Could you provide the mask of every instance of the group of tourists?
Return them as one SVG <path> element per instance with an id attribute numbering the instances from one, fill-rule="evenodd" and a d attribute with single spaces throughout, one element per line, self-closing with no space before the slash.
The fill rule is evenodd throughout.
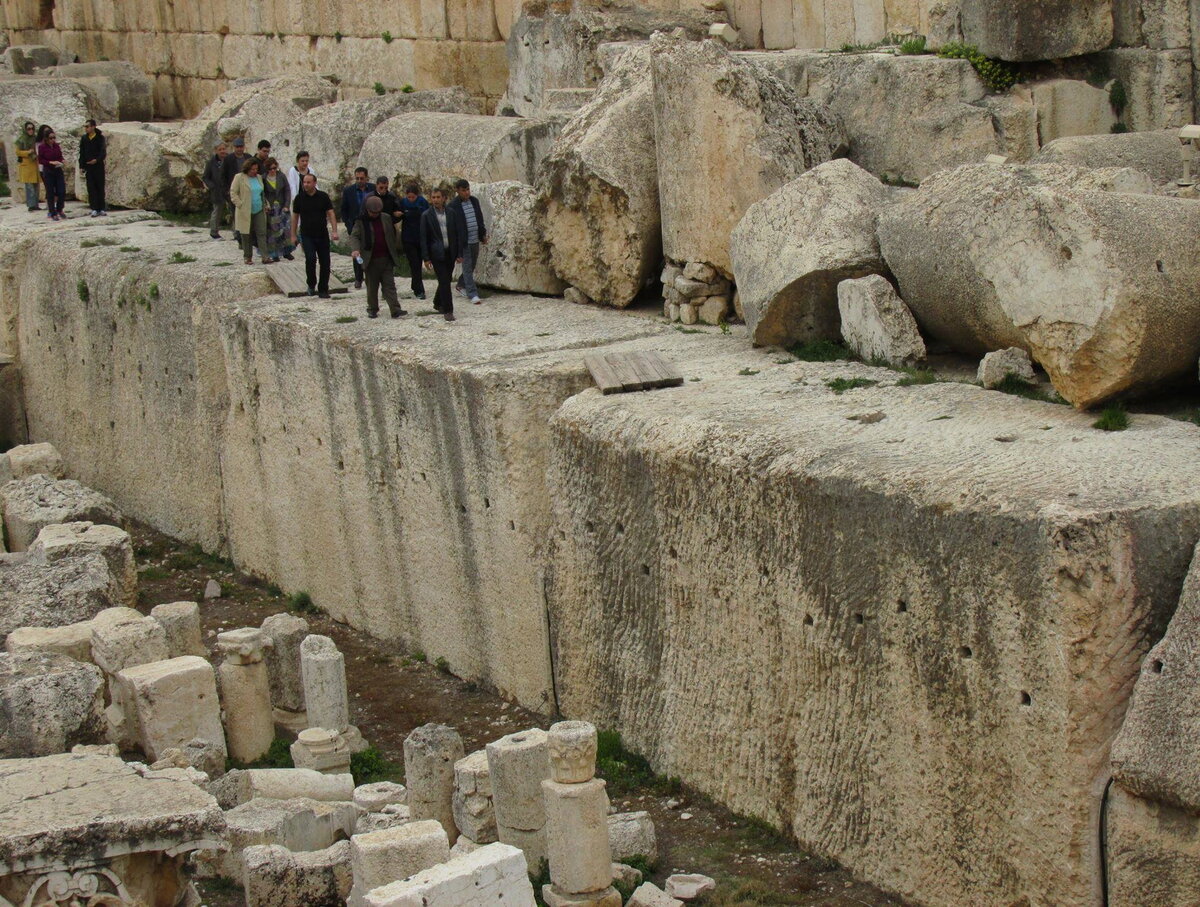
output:
<path id="1" fill-rule="evenodd" d="M 393 319 L 408 314 L 400 305 L 395 280 L 395 266 L 407 260 L 414 298 L 426 300 L 422 269 L 433 271 L 438 282 L 432 305 L 448 321 L 454 321 L 454 292 L 478 305 L 482 302 L 473 276 L 480 249 L 488 240 L 480 201 L 471 194 L 468 180 L 457 180 L 452 191 L 444 186 L 431 187 L 427 200 L 418 184 L 405 185 L 402 195 L 394 193 L 385 175 L 372 181 L 366 168 L 356 168 L 353 181 L 342 188 L 337 209 L 328 193 L 320 188 L 307 151 L 300 151 L 285 174 L 266 140 L 258 142 L 255 154 L 247 154 L 243 138 L 232 141 L 232 153 L 224 142 L 217 143 L 202 176 L 212 201 L 208 233 L 217 240 L 229 207 L 233 208 L 234 241 L 239 241 L 245 264 L 253 264 L 255 249 L 264 265 L 292 259 L 297 245 L 304 251 L 308 295 L 330 299 L 330 243 L 339 241 L 338 216 L 351 246 L 356 290 L 366 286 L 368 317 L 378 318 L 381 293 Z M 454 266 L 462 265 L 457 283 L 453 282 Z"/>
<path id="2" fill-rule="evenodd" d="M 23 184 L 27 209 L 31 212 L 42 210 L 39 200 L 39 183 L 44 184 L 48 219 L 59 222 L 65 219 L 64 209 L 66 193 L 65 166 L 64 154 L 55 130 L 48 125 L 38 126 L 27 120 L 14 144 L 18 163 L 18 181 Z M 88 119 L 79 143 L 78 166 L 85 176 L 91 217 L 107 216 L 105 190 L 106 140 L 94 119 Z"/>

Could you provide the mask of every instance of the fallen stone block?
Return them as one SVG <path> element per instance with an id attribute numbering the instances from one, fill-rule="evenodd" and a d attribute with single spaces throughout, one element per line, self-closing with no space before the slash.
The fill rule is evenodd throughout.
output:
<path id="1" fill-rule="evenodd" d="M 356 834 L 350 839 L 353 886 L 349 901 L 351 905 L 361 904 L 368 892 L 401 879 L 405 879 L 449 859 L 449 844 L 445 829 L 435 820 L 424 820 L 366 834 Z"/>
<path id="2" fill-rule="evenodd" d="M 648 864 L 655 864 L 658 859 L 658 853 L 655 827 L 653 821 L 647 812 L 643 811 L 619 813 L 608 816 L 607 821 L 609 841 L 612 860 L 619 863 L 628 861 L 634 858 L 644 858 Z"/>
<path id="3" fill-rule="evenodd" d="M 1026 383 L 1032 383 L 1037 379 L 1028 353 L 1018 347 L 1012 347 L 1007 349 L 988 353 L 982 359 L 977 372 L 977 380 L 985 389 L 995 389 L 1011 376 Z"/>
<path id="4" fill-rule="evenodd" d="M 785 345 L 822 338 L 833 339 L 839 337 L 838 285 L 843 281 L 886 272 L 876 235 L 876 214 L 884 205 L 884 188 L 876 178 L 850 162 L 840 159 L 815 168 L 751 207 L 731 234 L 730 247 L 733 269 L 747 326 L 756 345 Z"/>
<path id="5" fill-rule="evenodd" d="M 1056 140 L 1044 145 L 1034 159 L 1034 163 L 1054 163 L 1089 169 L 1114 168 L 1130 168 L 1146 174 L 1158 185 L 1172 183 L 1182 176 L 1180 145 L 1176 129 L 1119 134 L 1076 136 Z"/>
<path id="6" fill-rule="evenodd" d="M 1194 76 L 1191 66 L 1191 51 L 1185 47 L 1166 50 L 1142 48 L 1113 48 L 1096 55 L 1096 63 L 1123 85 L 1127 100 L 1122 120 L 1130 130 L 1136 132 L 1180 127 L 1194 122 Z"/>
<path id="7" fill-rule="evenodd" d="M 132 121 L 128 122 L 107 123 L 102 127 L 110 160 L 124 161 L 123 166 L 107 166 L 105 196 L 110 205 L 154 211 L 189 212 L 208 210 L 211 198 L 201 179 L 204 164 L 175 152 L 175 134 L 182 126 L 170 123 Z M 74 187 L 76 197 L 82 201 L 88 200 L 85 174 L 81 171 L 76 173 Z"/>
<path id="8" fill-rule="evenodd" d="M 65 752 L 75 745 L 99 743 L 103 739 L 104 725 L 102 716 L 104 683 L 101 672 L 93 665 L 80 663 L 64 655 L 41 652 L 25 652 L 16 654 L 0 654 L 0 757 L 5 759 L 44 756 Z"/>
<path id="9" fill-rule="evenodd" d="M 1094 86 L 1082 80 L 1064 79 L 1051 79 L 1031 85 L 1033 103 L 1037 111 L 1039 141 L 1044 144 L 1066 137 L 1110 134 L 1117 119 L 1107 89 Z"/>
<path id="10" fill-rule="evenodd" d="M 149 121 L 155 118 L 153 83 L 143 70 L 128 61 L 99 61 L 83 63 L 68 63 L 56 66 L 51 73 L 54 77 L 73 79 L 94 95 L 104 109 L 103 116 L 97 117 L 102 123 L 101 130 L 107 137 L 110 127 L 121 121 Z"/>
<path id="11" fill-rule="evenodd" d="M 29 547 L 29 559 L 38 563 L 51 565 L 96 555 L 103 557 L 113 578 L 117 602 L 133 605 L 137 599 L 137 575 L 132 540 L 128 532 L 114 525 L 95 524 L 88 522 L 70 522 L 45 526 Z"/>
<path id="12" fill-rule="evenodd" d="M 304 799 L 277 800 L 255 799 L 225 812 L 229 850 L 217 853 L 207 852 L 197 857 L 198 871 L 204 877 L 218 876 L 237 881 L 245 878 L 244 849 L 253 845 L 280 845 L 294 852 L 308 852 L 322 850 L 353 834 L 357 811 L 352 803 L 322 802 Z"/>
<path id="13" fill-rule="evenodd" d="M 683 901 L 669 895 L 652 883 L 646 882 L 639 886 L 633 893 L 625 907 L 683 907 Z"/>
<path id="14" fill-rule="evenodd" d="M 665 892 L 668 896 L 687 901 L 694 900 L 711 891 L 715 890 L 716 882 L 712 878 L 699 874 L 676 874 L 667 878 L 665 886 Z"/>
<path id="15" fill-rule="evenodd" d="M 216 756 L 197 758 L 196 750 L 217 749 L 222 771 L 226 750 L 213 667 L 205 660 L 196 656 L 183 656 L 125 667 L 113 679 L 113 703 L 124 709 L 129 726 L 129 733 L 149 760 L 156 762 L 167 749 L 181 749 L 190 764 L 207 772 Z M 196 741 L 202 741 L 208 745 L 196 747 Z"/>
<path id="16" fill-rule="evenodd" d="M 486 745 L 490 779 L 499 841 L 520 848 L 534 873 L 538 873 L 542 862 L 547 858 L 545 805 L 540 784 L 551 777 L 547 732 L 534 728 L 503 737 Z"/>
<path id="17" fill-rule="evenodd" d="M 10 45 L 5 50 L 3 56 L 8 67 L 14 75 L 30 75 L 39 70 L 51 69 L 59 64 L 59 53 L 55 48 L 45 45 Z"/>
<path id="18" fill-rule="evenodd" d="M 163 662 L 169 659 L 165 632 L 155 619 L 140 615 L 134 618 L 93 622 L 91 633 L 92 661 L 108 675 L 114 675 L 127 668 L 152 662 Z"/>
<path id="19" fill-rule="evenodd" d="M 480 247 L 480 256 L 475 268 L 475 278 L 479 284 L 513 292 L 560 295 L 567 285 L 551 269 L 549 246 L 543 237 L 540 221 L 536 214 L 537 192 L 530 186 L 512 180 L 473 186 L 473 193 L 479 198 L 485 222 L 488 228 L 488 243 Z"/>
<path id="20" fill-rule="evenodd" d="M 731 54 L 717 41 L 694 42 L 660 33 L 651 39 L 656 154 L 664 254 L 673 261 L 709 263 L 727 277 L 732 275 L 728 237 L 748 208 L 811 168 L 830 160 L 844 143 L 838 126 L 819 102 L 801 98 L 775 75 Z M 723 187 L 717 199 L 712 192 L 715 186 Z"/>
<path id="21" fill-rule="evenodd" d="M 562 894 L 574 895 L 606 891 L 612 882 L 612 863 L 606 818 L 609 804 L 604 779 L 593 778 L 580 783 L 562 783 L 551 780 L 542 781 L 547 817 L 548 860 L 553 888 Z"/>
<path id="22" fill-rule="evenodd" d="M 1018 345 L 1046 370 L 1060 395 L 1084 409 L 1121 395 L 1141 392 L 1194 370 L 1200 350 L 1200 307 L 1195 300 L 1196 259 L 1184 238 L 1200 227 L 1200 205 L 1178 199 L 1097 189 L 1112 173 L 1051 165 L 997 167 L 983 165 L 934 175 L 915 193 L 880 214 L 879 233 L 883 254 L 922 330 L 961 352 L 977 354 Z"/>
<path id="23" fill-rule="evenodd" d="M 298 768 L 310 768 L 324 773 L 341 774 L 349 771 L 351 754 L 349 744 L 339 732 L 325 728 L 307 728 L 299 732 L 297 739 L 290 747 L 293 763 Z"/>
<path id="24" fill-rule="evenodd" d="M 292 614 L 280 613 L 266 617 L 261 626 L 262 633 L 271 640 L 271 644 L 266 650 L 266 660 L 269 674 L 271 703 L 276 708 L 300 713 L 305 710 L 304 688 L 301 664 L 301 645 L 309 633 L 309 626 L 306 620 Z"/>
<path id="25" fill-rule="evenodd" d="M 1112 4 L 1106 0 L 1047 0 L 1033 7 L 1025 6 L 1016 15 L 1012 6 L 1004 0 L 961 0 L 961 25 L 965 42 L 975 46 L 986 56 L 1014 62 L 1053 60 L 1081 55 L 1101 50 L 1109 46 L 1113 36 L 1113 19 Z"/>
<path id="26" fill-rule="evenodd" d="M 483 907 L 500 903 L 514 907 L 533 907 L 535 901 L 524 858 L 520 850 L 500 843 L 492 843 L 469 854 L 418 873 L 410 878 L 392 882 L 367 893 L 363 901 L 367 907 Z"/>
<path id="27" fill-rule="evenodd" d="M 188 655 L 207 657 L 207 650 L 203 644 L 199 608 L 198 603 L 182 601 L 158 605 L 151 609 L 150 616 L 158 622 L 163 629 L 167 644 L 168 656 L 172 658 Z"/>
<path id="28" fill-rule="evenodd" d="M 301 666 L 307 715 L 310 727 L 331 730 L 344 734 L 349 727 L 349 710 L 344 657 L 331 638 L 313 633 L 301 642 Z"/>
<path id="29" fill-rule="evenodd" d="M 1109 903 L 1115 907 L 1139 907 L 1152 904 L 1156 907 L 1190 907 L 1195 901 L 1195 894 L 1200 888 L 1200 821 L 1195 812 L 1139 797 L 1117 783 L 1109 791 L 1106 820 Z"/>
<path id="30" fill-rule="evenodd" d="M 454 763 L 453 819 L 458 831 L 478 844 L 488 844 L 497 840 L 495 813 L 492 801 L 492 792 L 486 751 L 479 750 Z"/>
<path id="31" fill-rule="evenodd" d="M 926 349 L 912 314 L 887 279 L 878 275 L 870 275 L 863 278 L 841 282 L 837 289 L 842 337 L 851 350 L 862 359 L 869 362 L 883 362 L 896 367 L 910 365 L 925 359 Z"/>
<path id="32" fill-rule="evenodd" d="M 556 275 L 593 300 L 621 308 L 633 301 L 656 270 L 661 256 L 659 197 L 654 131 L 653 90 L 648 47 L 623 55 L 597 88 L 595 96 L 568 122 L 543 163 L 535 184 L 539 194 L 537 214 L 551 251 L 551 264 Z"/>
<path id="33" fill-rule="evenodd" d="M 384 781 L 360 785 L 354 789 L 353 800 L 358 807 L 369 813 L 382 811 L 386 806 L 405 805 L 407 801 L 407 792 L 405 786 L 397 783 Z"/>
<path id="34" fill-rule="evenodd" d="M 295 853 L 280 845 L 256 845 L 246 848 L 243 853 L 245 868 L 244 888 L 247 907 L 343 907 L 351 889 L 350 842 L 343 840 L 319 851 Z"/>
<path id="35" fill-rule="evenodd" d="M 78 156 L 78 130 L 89 117 L 101 118 L 103 113 L 94 96 L 75 80 L 52 78 L 28 79 L 0 80 L 0 122 L 18 124 L 28 119 L 54 128 L 64 155 L 64 175 L 68 194 L 72 191 Z M 6 142 L 5 149 L 10 175 L 18 172 L 14 145 Z M 23 187 L 14 179 L 10 185 L 13 192 L 23 194 Z"/>
<path id="36" fill-rule="evenodd" d="M 455 179 L 464 178 L 476 184 L 511 180 L 532 184 L 539 165 L 550 149 L 558 130 L 557 124 L 543 120 L 432 112 L 412 112 L 389 118 L 376 127 L 363 144 L 358 160 L 374 176 L 386 175 L 399 187 L 414 181 L 424 186 L 451 185 Z"/>
<path id="37" fill-rule="evenodd" d="M 369 812 L 359 818 L 355 830 L 355 834 L 362 834 L 389 829 L 412 822 L 410 809 L 406 805 L 394 804 L 388 806 L 377 812 Z M 456 849 L 451 848 L 451 856 L 457 855 Z M 459 842 L 468 841 L 465 837 L 460 835 Z"/>
<path id="38" fill-rule="evenodd" d="M 447 726 L 430 723 L 415 729 L 404 741 L 405 778 L 407 789 L 407 802 L 414 820 L 432 819 L 440 822 L 447 836 L 457 837 L 453 808 L 456 763 L 464 757 L 462 738 L 454 729 Z"/>
<path id="39" fill-rule="evenodd" d="M 130 589 L 120 577 L 114 575 L 107 560 L 99 552 L 87 552 L 45 564 L 37 550 L 28 552 L 0 556 L 0 637 L 19 627 L 51 628 L 88 621 L 100 612 L 128 600 Z"/>
<path id="40" fill-rule="evenodd" d="M 87 663 L 91 661 L 91 621 L 86 621 L 57 628 L 25 627 L 15 629 L 8 635 L 5 645 L 7 651 L 11 654 L 38 652 L 64 655 L 78 661 Z"/>
<path id="41" fill-rule="evenodd" d="M 51 443 L 39 443 L 14 446 L 0 456 L 0 477 L 6 477 L 6 481 L 25 478 L 37 474 L 47 475 L 55 479 L 62 479 L 65 475 L 62 457 Z"/>
<path id="42" fill-rule="evenodd" d="M 0 488 L 0 501 L 4 514 L 4 526 L 8 550 L 15 552 L 26 550 L 44 527 L 54 524 L 83 521 L 120 526 L 124 519 L 111 500 L 73 480 L 56 480 L 47 475 L 35 474 L 19 480 L 10 481 Z"/>

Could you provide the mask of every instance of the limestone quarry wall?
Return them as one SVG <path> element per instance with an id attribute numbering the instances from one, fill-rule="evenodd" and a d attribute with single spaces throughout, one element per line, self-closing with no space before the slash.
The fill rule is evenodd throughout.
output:
<path id="1" fill-rule="evenodd" d="M 432 318 L 366 321 L 357 305 L 271 296 L 262 271 L 219 266 L 229 251 L 156 221 L 123 215 L 62 231 L 0 226 L 0 314 L 11 324 L 32 439 L 55 442 L 71 474 L 111 496 L 126 513 L 215 551 L 293 591 L 306 590 L 336 618 L 426 654 L 523 702 L 620 729 L 629 745 L 723 802 L 792 830 L 801 842 L 887 889 L 932 905 L 1093 904 L 1098 876 L 1097 824 L 1109 750 L 1144 653 L 1163 634 L 1200 533 L 1200 432 L 1192 425 L 1139 415 L 1127 433 L 1093 431 L 1091 416 L 960 385 L 896 386 L 901 374 L 860 365 L 797 363 L 720 334 L 685 336 L 651 318 L 529 297 L 494 296 L 450 326 Z M 658 349 L 683 367 L 688 381 L 671 391 L 600 397 L 581 362 L 596 350 Z M 854 375 L 881 383 L 838 396 L 826 382 Z"/>

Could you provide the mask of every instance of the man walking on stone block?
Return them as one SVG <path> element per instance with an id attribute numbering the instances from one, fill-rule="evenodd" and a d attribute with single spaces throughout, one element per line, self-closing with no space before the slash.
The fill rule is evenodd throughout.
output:
<path id="1" fill-rule="evenodd" d="M 327 193 L 316 189 L 316 175 L 310 172 L 303 177 L 301 193 L 293 200 L 290 237 L 292 243 L 296 245 L 299 228 L 305 255 L 307 287 L 310 296 L 315 294 L 324 299 L 330 298 L 329 288 L 330 272 L 330 233 L 334 241 L 338 239 L 337 223 L 332 203 Z M 318 261 L 320 265 L 320 275 L 318 280 L 317 271 Z"/>
<path id="2" fill-rule="evenodd" d="M 367 168 L 357 167 L 354 173 L 354 181 L 343 188 L 340 209 L 341 219 L 348 233 L 352 232 L 355 222 L 360 215 L 366 198 L 373 194 L 373 188 L 370 184 Z M 362 266 L 355 260 L 354 265 L 355 289 L 362 289 L 364 275 Z"/>
<path id="3" fill-rule="evenodd" d="M 234 178 L 240 173 L 248 157 L 245 152 L 245 139 L 239 136 L 233 140 L 233 153 L 225 156 L 224 161 L 224 173 L 226 197 L 228 198 Z M 235 242 L 240 242 L 240 234 L 235 228 L 233 238 Z"/>
<path id="4" fill-rule="evenodd" d="M 227 155 L 225 142 L 217 142 L 214 148 L 214 153 L 206 165 L 201 178 L 209 193 L 212 210 L 209 221 L 210 237 L 215 240 L 221 238 L 219 231 L 229 204 L 228 189 L 224 176 L 224 161 Z"/>
<path id="5" fill-rule="evenodd" d="M 85 132 L 79 142 L 79 167 L 84 171 L 90 209 L 92 217 L 107 216 L 106 195 L 106 139 L 99 129 L 94 119 L 87 119 L 85 126 Z"/>
<path id="6" fill-rule="evenodd" d="M 351 233 L 352 257 L 363 262 L 367 291 L 367 309 L 369 318 L 377 318 L 379 309 L 378 298 L 381 285 L 392 319 L 407 314 L 399 305 L 394 274 L 395 265 L 399 260 L 399 244 L 393 219 L 385 213 L 383 199 L 376 194 L 365 199 L 363 214 L 357 220 Z"/>
<path id="7" fill-rule="evenodd" d="M 415 298 L 422 300 L 426 299 L 422 270 L 422 259 L 420 234 L 421 226 L 421 218 L 424 212 L 429 209 L 429 202 L 421 195 L 419 186 L 414 183 L 406 186 L 404 197 L 399 200 L 399 207 L 404 216 L 401 231 L 402 244 L 409 264 L 411 277 L 411 288 Z"/>
<path id="8" fill-rule="evenodd" d="M 461 244 L 455 217 L 446 209 L 446 193 L 441 187 L 434 187 L 430 193 L 431 207 L 421 215 L 420 244 L 425 265 L 437 275 L 438 285 L 434 300 L 434 308 L 443 314 L 445 321 L 455 321 L 451 286 L 454 263 L 461 261 L 460 252 Z"/>
<path id="9" fill-rule="evenodd" d="M 471 302 L 477 305 L 482 303 L 474 278 L 474 270 L 478 257 L 480 244 L 487 244 L 487 233 L 479 200 L 471 195 L 469 182 L 465 179 L 459 179 L 454 183 L 457 197 L 448 205 L 448 209 L 455 218 L 462 245 L 459 253 L 462 264 L 462 270 L 456 288 L 460 295 L 469 298 Z"/>

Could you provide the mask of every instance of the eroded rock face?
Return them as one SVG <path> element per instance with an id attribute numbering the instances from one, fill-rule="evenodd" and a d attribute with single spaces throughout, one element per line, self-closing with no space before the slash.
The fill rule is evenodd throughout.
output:
<path id="1" fill-rule="evenodd" d="M 5 532 L 9 551 L 26 551 L 44 527 L 67 522 L 86 521 L 117 526 L 122 522 L 122 515 L 108 498 L 74 480 L 55 480 L 43 474 L 35 474 L 24 479 L 11 481 L 0 488 L 0 503 L 3 507 Z"/>
<path id="2" fill-rule="evenodd" d="M 1177 130 L 1161 130 L 1148 132 L 1133 132 L 1122 134 L 1075 136 L 1055 140 L 1043 146 L 1033 163 L 1055 163 L 1090 169 L 1111 168 L 1130 168 L 1146 174 L 1157 184 L 1162 185 L 1178 179 L 1181 175 L 1180 145 Z"/>
<path id="3" fill-rule="evenodd" d="M 106 170 L 106 199 L 112 205 L 156 211 L 174 211 L 181 212 L 205 210 L 210 204 L 209 194 L 200 177 L 201 170 L 194 161 L 170 152 L 176 126 L 171 124 L 132 122 L 106 124 L 102 127 L 110 163 Z M 86 178 L 82 172 L 77 172 L 74 191 L 80 200 L 87 200 Z"/>
<path id="4" fill-rule="evenodd" d="M 749 208 L 730 236 L 732 267 L 746 323 L 756 345 L 787 345 L 798 341 L 839 337 L 838 285 L 843 281 L 885 271 L 876 236 L 876 218 L 885 201 L 885 189 L 876 178 L 847 160 L 837 160 L 815 168 Z"/>
<path id="5" fill-rule="evenodd" d="M 126 61 L 103 61 L 84 63 L 71 63 L 59 66 L 52 72 L 56 76 L 78 80 L 89 92 L 93 93 L 106 109 L 105 120 L 114 121 L 151 120 L 155 117 L 152 80 L 138 66 Z M 109 123 L 100 123 L 106 133 Z"/>
<path id="6" fill-rule="evenodd" d="M 913 316 L 887 279 L 878 275 L 870 275 L 861 279 L 844 281 L 837 287 L 838 305 L 843 339 L 856 354 L 869 363 L 881 361 L 894 366 L 910 365 L 925 359 L 926 349 Z"/>
<path id="7" fill-rule="evenodd" d="M 1200 231 L 1200 203 L 1106 189 L 1150 183 L 1143 174 L 1131 180 L 1131 171 L 1087 171 L 1050 164 L 1028 167 L 967 167 L 934 175 L 919 191 L 880 215 L 879 234 L 884 256 L 921 327 L 961 352 L 978 354 L 1011 346 L 1023 347 L 1046 370 L 1059 393 L 1078 407 L 1089 407 L 1123 394 L 1140 392 L 1193 369 L 1200 350 L 1200 307 L 1196 300 L 1197 268 L 1193 237 Z"/>
<path id="8" fill-rule="evenodd" d="M 1106 816 L 1110 886 L 1109 903 L 1113 905 L 1155 905 L 1159 907 L 1191 907 L 1200 888 L 1200 818 L 1193 812 L 1139 797 L 1115 783 L 1110 791 Z"/>
<path id="9" fill-rule="evenodd" d="M 61 654 L 27 652 L 18 654 L 0 654 L 0 758 L 39 757 L 67 751 L 75 744 L 92 744 L 102 742 L 104 733 L 103 710 L 103 679 L 100 669 L 94 665 L 81 663 Z"/>
<path id="10" fill-rule="evenodd" d="M 655 146 L 652 81 L 648 48 L 637 48 L 623 54 L 598 87 L 595 97 L 566 124 L 539 172 L 536 185 L 540 195 L 538 211 L 551 252 L 551 264 L 558 276 L 595 301 L 622 308 L 632 302 L 658 265 L 661 254 L 659 199 Z"/>
<path id="11" fill-rule="evenodd" d="M 1010 61 L 1054 60 L 1099 51 L 1108 46 L 1113 36 L 1113 9 L 1110 0 L 1043 0 L 1036 4 L 1023 4 L 1017 11 L 1007 0 L 961 0 L 961 23 L 965 41 L 976 46 L 984 55 Z"/>
<path id="12" fill-rule="evenodd" d="M 480 256 L 475 271 L 475 279 L 482 285 L 510 291 L 554 295 L 561 294 L 567 285 L 554 274 L 550 264 L 550 249 L 542 234 L 541 224 L 536 212 L 538 192 L 530 186 L 516 181 L 503 181 L 480 185 L 472 190 L 478 196 L 488 231 L 488 243 L 480 247 Z"/>
<path id="13" fill-rule="evenodd" d="M 654 94 L 654 122 L 664 255 L 675 262 L 706 262 L 730 277 L 729 235 L 748 207 L 811 168 L 829 160 L 843 143 L 838 126 L 819 103 L 798 98 L 793 90 L 776 77 L 733 55 L 718 41 L 695 42 L 659 33 L 650 41 Z"/>

